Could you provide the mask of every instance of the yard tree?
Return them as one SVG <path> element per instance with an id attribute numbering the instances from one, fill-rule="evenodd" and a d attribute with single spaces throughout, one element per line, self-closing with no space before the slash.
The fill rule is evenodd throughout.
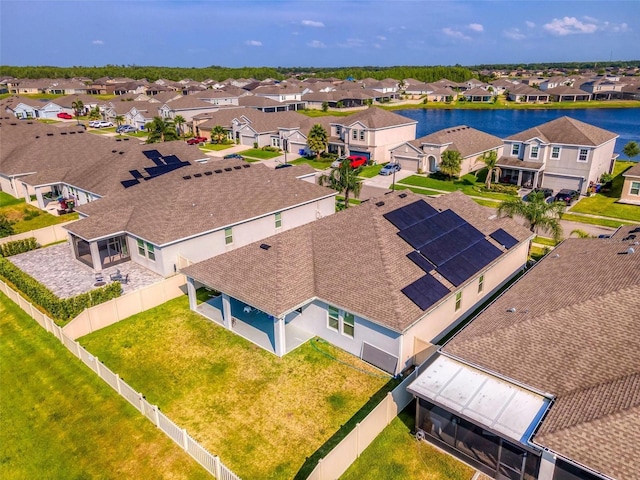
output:
<path id="1" fill-rule="evenodd" d="M 324 174 L 319 177 L 319 184 L 327 186 L 343 194 L 345 198 L 344 208 L 349 208 L 349 199 L 352 193 L 354 198 L 358 198 L 362 187 L 362 182 L 358 176 L 363 167 L 352 168 L 349 161 L 342 161 L 339 167 L 332 168 L 329 174 Z"/>
<path id="2" fill-rule="evenodd" d="M 79 118 L 82 114 L 84 111 L 84 105 L 82 101 L 81 100 L 77 100 L 73 102 L 72 103 L 72 108 L 74 111 L 78 124 L 80 124 Z"/>
<path id="3" fill-rule="evenodd" d="M 186 121 L 184 117 L 180 115 L 176 115 L 173 121 L 178 132 L 181 137 L 184 135 L 183 128 L 182 128 L 185 123 L 186 125 Z"/>
<path id="4" fill-rule="evenodd" d="M 560 221 L 566 207 L 565 202 L 557 202 L 547 203 L 543 192 L 533 192 L 528 195 L 528 201 L 524 201 L 522 198 L 518 197 L 504 201 L 498 208 L 498 215 L 503 216 L 511 217 L 518 216 L 523 217 L 526 221 L 531 232 L 536 233 L 541 230 L 551 234 L 556 241 L 560 241 L 562 234 L 562 227 Z"/>
<path id="5" fill-rule="evenodd" d="M 320 158 L 321 153 L 325 151 L 327 147 L 327 142 L 328 136 L 327 132 L 324 127 L 320 124 L 315 124 L 310 130 L 308 136 L 307 142 L 310 149 L 316 153 L 316 158 Z"/>
<path id="6" fill-rule="evenodd" d="M 117 126 L 119 126 L 124 122 L 125 118 L 123 115 L 117 115 L 115 118 L 115 119 Z"/>
<path id="7" fill-rule="evenodd" d="M 445 174 L 451 179 L 455 176 L 459 175 L 461 170 L 462 156 L 459 151 L 453 150 L 447 150 L 441 155 L 440 171 Z"/>
<path id="8" fill-rule="evenodd" d="M 482 159 L 487 167 L 486 188 L 490 190 L 491 186 L 492 176 L 495 176 L 495 181 L 498 182 L 501 171 L 500 167 L 496 165 L 498 160 L 497 152 L 493 149 L 492 151 L 486 152 L 482 155 Z"/>
<path id="9" fill-rule="evenodd" d="M 10 236 L 14 234 L 15 232 L 13 227 L 13 223 L 8 219 L 6 215 L 0 213 L 0 238 Z"/>
<path id="10" fill-rule="evenodd" d="M 153 120 L 145 125 L 145 128 L 149 133 L 146 143 L 155 143 L 176 140 L 178 139 L 178 137 L 174 122 L 170 119 L 164 119 L 157 115 Z"/>
<path id="11" fill-rule="evenodd" d="M 214 143 L 222 143 L 226 140 L 227 136 L 227 133 L 224 128 L 220 125 L 216 125 L 212 130 L 211 134 L 211 138 Z"/>
<path id="12" fill-rule="evenodd" d="M 639 155 L 640 155 L 640 148 L 637 142 L 633 141 L 630 141 L 625 145 L 623 149 L 623 153 L 631 160 L 635 157 Z"/>
<path id="13" fill-rule="evenodd" d="M 98 106 L 97 105 L 94 109 L 90 110 L 89 115 L 89 119 L 94 120 L 100 119 L 101 118 L 101 114 L 100 110 Z"/>

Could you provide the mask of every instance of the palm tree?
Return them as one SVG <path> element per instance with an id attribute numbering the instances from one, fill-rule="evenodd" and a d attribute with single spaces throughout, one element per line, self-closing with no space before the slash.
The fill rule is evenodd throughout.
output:
<path id="1" fill-rule="evenodd" d="M 460 152 L 456 150 L 446 150 L 441 156 L 440 171 L 445 174 L 451 179 L 455 176 L 459 175 L 461 170 L 462 156 Z"/>
<path id="2" fill-rule="evenodd" d="M 214 143 L 222 143 L 226 140 L 227 136 L 227 133 L 224 128 L 220 125 L 216 125 L 212 130 L 211 134 L 211 138 Z"/>
<path id="3" fill-rule="evenodd" d="M 344 208 L 348 208 L 350 194 L 353 193 L 354 198 L 358 198 L 362 187 L 362 181 L 358 178 L 358 174 L 362 171 L 362 167 L 352 168 L 349 161 L 342 161 L 339 167 L 332 168 L 330 173 L 319 176 L 319 185 L 325 185 L 339 192 L 343 193 L 345 198 L 344 203 Z"/>
<path id="4" fill-rule="evenodd" d="M 74 111 L 77 120 L 78 126 L 80 123 L 79 117 L 84 111 L 84 105 L 82 101 L 81 100 L 77 100 L 77 101 L 72 102 L 72 108 Z"/>
<path id="5" fill-rule="evenodd" d="M 184 135 L 182 127 L 186 123 L 186 119 L 182 116 L 180 115 L 176 115 L 173 121 L 175 125 L 178 130 L 181 137 L 185 136 Z"/>
<path id="6" fill-rule="evenodd" d="M 174 122 L 170 119 L 164 119 L 157 115 L 153 120 L 145 125 L 145 128 L 149 133 L 146 143 L 154 143 L 177 140 L 178 138 Z"/>
<path id="7" fill-rule="evenodd" d="M 562 235 L 562 227 L 560 223 L 566 204 L 563 202 L 546 203 L 543 192 L 533 192 L 528 195 L 528 202 L 519 197 L 502 202 L 498 209 L 498 215 L 512 217 L 516 215 L 523 217 L 526 221 L 531 232 L 536 233 L 539 229 L 552 234 L 553 238 L 558 242 Z"/>
<path id="8" fill-rule="evenodd" d="M 116 114 L 115 119 L 117 126 L 119 126 L 125 121 L 125 117 L 122 115 L 117 115 Z"/>
<path id="9" fill-rule="evenodd" d="M 491 188 L 491 177 L 495 175 L 495 180 L 497 184 L 501 171 L 500 167 L 497 164 L 498 159 L 496 151 L 492 150 L 493 151 L 485 152 L 481 157 L 485 164 L 487 168 L 486 187 L 489 191 Z"/>
<path id="10" fill-rule="evenodd" d="M 308 136 L 307 142 L 310 149 L 316 153 L 316 158 L 320 158 L 321 153 L 325 151 L 327 146 L 327 142 L 328 136 L 327 132 L 324 127 L 320 124 L 315 124 L 310 130 Z"/>

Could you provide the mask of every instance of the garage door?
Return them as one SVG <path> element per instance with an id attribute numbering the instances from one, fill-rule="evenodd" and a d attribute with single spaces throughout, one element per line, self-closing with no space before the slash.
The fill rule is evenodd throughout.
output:
<path id="1" fill-rule="evenodd" d="M 581 191 L 583 181 L 581 178 L 558 175 L 545 174 L 543 178 L 542 187 L 548 188 L 552 189 L 555 193 L 562 189 L 569 189 Z"/>
<path id="2" fill-rule="evenodd" d="M 401 168 L 405 170 L 413 172 L 417 172 L 418 164 L 418 163 L 417 159 L 405 158 L 394 156 L 393 160 L 400 164 Z"/>

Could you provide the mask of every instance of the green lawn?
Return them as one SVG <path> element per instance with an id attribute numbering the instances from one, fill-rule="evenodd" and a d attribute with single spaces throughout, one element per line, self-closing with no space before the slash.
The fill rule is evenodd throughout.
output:
<path id="1" fill-rule="evenodd" d="M 636 222 L 640 222 L 640 207 L 632 205 L 619 204 L 615 202 L 620 199 L 624 181 L 622 173 L 633 166 L 636 162 L 622 161 L 617 161 L 613 173 L 615 176 L 613 181 L 611 190 L 607 192 L 595 194 L 589 197 L 582 199 L 570 209 L 571 212 L 580 213 L 584 213 L 628 220 Z"/>
<path id="2" fill-rule="evenodd" d="M 551 238 L 546 237 L 536 236 L 534 238 L 532 242 L 535 243 L 548 246 L 556 246 L 558 242 Z"/>
<path id="3" fill-rule="evenodd" d="M 24 199 L 17 199 L 4 192 L 0 192 L 0 213 L 6 216 L 10 221 L 14 222 L 13 227 L 15 234 L 21 233 L 68 221 L 77 219 L 79 214 L 75 213 L 59 216 L 52 215 L 31 205 L 27 205 Z"/>
<path id="4" fill-rule="evenodd" d="M 467 480 L 471 479 L 475 471 L 470 467 L 437 449 L 426 442 L 416 440 L 412 434 L 414 428 L 414 408 L 407 408 L 380 434 L 345 473 L 340 479 L 345 480 L 375 479 L 396 480 Z"/>
<path id="5" fill-rule="evenodd" d="M 252 149 L 254 148 L 246 150 L 239 152 L 243 157 L 247 157 L 261 160 L 265 160 L 275 158 L 284 154 L 281 152 L 276 152 L 259 149 Z"/>
<path id="6" fill-rule="evenodd" d="M 79 339 L 80 343 L 126 380 L 171 418 L 186 429 L 207 449 L 218 456 L 243 479 L 291 479 L 301 469 L 307 457 L 312 457 L 324 445 L 325 449 L 341 437 L 341 429 L 367 402 L 373 408 L 391 385 L 390 379 L 358 359 L 322 341 L 308 342 L 281 359 L 189 310 L 187 297 L 182 297 Z M 307 462 L 305 469 L 313 468 L 312 462 Z"/>
<path id="7" fill-rule="evenodd" d="M 234 146 L 236 144 L 230 143 L 232 144 L 215 144 L 207 143 L 199 147 L 201 150 L 206 151 L 222 151 Z"/>
<path id="8" fill-rule="evenodd" d="M 309 159 L 304 157 L 302 157 L 292 161 L 288 162 L 296 165 L 301 164 L 308 164 L 313 168 L 319 170 L 324 170 L 330 168 L 333 159 L 325 159 L 321 157 L 320 160 L 313 159 Z"/>
<path id="9" fill-rule="evenodd" d="M 536 261 L 538 261 L 548 253 L 549 253 L 550 249 L 547 247 L 543 247 L 531 246 L 530 249 L 530 258 Z"/>
<path id="10" fill-rule="evenodd" d="M 415 193 L 428 196 L 437 196 L 442 194 L 442 192 L 418 187 L 413 187 L 396 183 L 394 190 L 396 191 L 405 190 L 409 190 Z"/>
<path id="11" fill-rule="evenodd" d="M 406 185 L 407 185 L 448 192 L 459 190 L 467 195 L 481 197 L 498 201 L 508 200 L 515 196 L 502 193 L 492 193 L 479 190 L 484 184 L 480 182 L 476 182 L 473 174 L 467 174 L 460 178 L 452 181 L 440 180 L 430 177 L 418 175 L 413 175 L 397 182 Z"/>
<path id="12" fill-rule="evenodd" d="M 347 112 L 338 110 L 328 110 L 325 112 L 321 110 L 315 109 L 304 109 L 297 112 L 310 117 L 334 116 L 348 116 L 356 112 L 351 111 Z"/>
<path id="13" fill-rule="evenodd" d="M 44 478 L 59 479 L 154 478 L 177 479 L 205 479 L 211 477 L 177 445 L 156 428 L 147 419 L 75 357 L 52 335 L 48 333 L 4 295 L 0 293 L 0 360 L 3 368 L 0 377 L 0 443 L 1 447 L 0 476 L 3 480 Z"/>
<path id="14" fill-rule="evenodd" d="M 52 119 L 39 119 L 37 120 L 41 123 L 48 124 L 53 124 L 60 123 L 60 121 Z"/>
<path id="15" fill-rule="evenodd" d="M 583 223 L 587 224 L 596 225 L 614 228 L 618 228 L 622 225 L 630 224 L 634 222 L 629 222 L 618 220 L 613 220 L 594 217 L 588 217 L 590 216 L 569 213 L 565 213 L 562 215 L 562 219 L 565 220 Z"/>
<path id="16" fill-rule="evenodd" d="M 386 163 L 383 163 L 379 164 L 363 167 L 362 171 L 360 172 L 358 176 L 361 177 L 368 178 L 372 178 L 378 175 L 380 171 Z"/>

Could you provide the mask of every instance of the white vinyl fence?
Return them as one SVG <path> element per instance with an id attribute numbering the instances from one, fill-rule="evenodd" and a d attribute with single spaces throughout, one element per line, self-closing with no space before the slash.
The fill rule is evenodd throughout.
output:
<path id="1" fill-rule="evenodd" d="M 211 454 L 193 439 L 186 430 L 181 428 L 159 411 L 158 407 L 149 403 L 141 393 L 137 392 L 123 380 L 77 342 L 67 336 L 59 326 L 47 316 L 38 310 L 18 293 L 12 289 L 0 279 L 0 291 L 4 293 L 17 304 L 41 326 L 57 338 L 77 357 L 109 385 L 144 415 L 157 427 L 181 447 L 201 465 L 218 480 L 240 480 L 240 477 L 235 474 L 223 464 L 219 457 Z"/>
<path id="2" fill-rule="evenodd" d="M 67 231 L 63 227 L 74 221 L 72 221 L 45 227 L 35 230 L 0 238 L 0 244 L 4 244 L 12 241 L 21 240 L 34 237 L 39 245 L 46 245 L 60 241 L 67 240 L 68 236 Z"/>

